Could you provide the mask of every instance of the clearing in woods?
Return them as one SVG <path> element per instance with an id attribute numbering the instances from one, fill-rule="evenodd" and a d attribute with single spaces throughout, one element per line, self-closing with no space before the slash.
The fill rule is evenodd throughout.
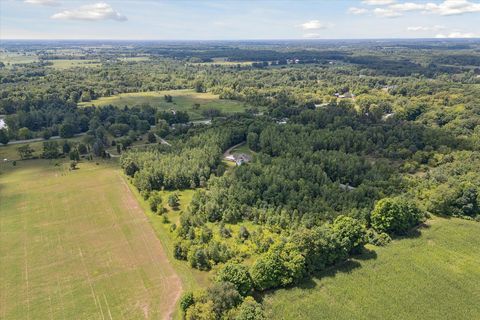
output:
<path id="1" fill-rule="evenodd" d="M 144 213 L 121 176 L 119 169 L 108 163 L 79 163 L 79 170 L 69 171 L 67 163 L 56 166 L 51 162 L 42 160 L 20 161 L 16 167 L 3 165 L 0 179 L 0 319 L 158 319 L 171 317 L 182 288 L 181 283 Z"/>
<path id="2" fill-rule="evenodd" d="M 98 99 L 87 102 L 81 102 L 77 106 L 100 106 L 113 105 L 119 107 L 140 105 L 146 103 L 159 108 L 161 110 L 168 111 L 173 109 L 179 111 L 187 111 L 191 120 L 197 120 L 204 119 L 203 111 L 210 108 L 216 109 L 226 114 L 245 111 L 245 104 L 239 101 L 226 99 L 220 99 L 218 95 L 213 94 L 209 92 L 205 93 L 198 93 L 190 89 L 183 89 L 181 90 L 173 90 L 149 92 L 124 93 L 107 97 L 102 97 Z M 171 103 L 165 102 L 165 95 L 171 95 L 173 99 Z"/>

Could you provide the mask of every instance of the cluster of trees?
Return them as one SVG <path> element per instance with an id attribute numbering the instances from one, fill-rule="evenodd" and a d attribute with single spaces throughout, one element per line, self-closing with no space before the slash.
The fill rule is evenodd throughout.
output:
<path id="1" fill-rule="evenodd" d="M 120 162 L 126 174 L 133 178 L 134 185 L 147 196 L 149 191 L 165 189 L 169 190 L 176 189 L 194 188 L 198 186 L 205 186 L 212 173 L 222 174 L 222 170 L 220 165 L 223 152 L 226 148 L 245 139 L 245 129 L 242 123 L 233 122 L 229 124 L 223 124 L 221 128 L 215 127 L 201 133 L 194 134 L 195 128 L 188 132 L 195 135 L 184 142 L 177 141 L 175 146 L 164 152 L 156 150 L 144 151 L 133 151 L 122 154 Z"/>

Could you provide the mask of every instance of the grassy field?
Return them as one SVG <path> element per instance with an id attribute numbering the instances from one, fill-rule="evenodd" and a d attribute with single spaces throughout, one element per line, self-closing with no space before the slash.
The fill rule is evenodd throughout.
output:
<path id="1" fill-rule="evenodd" d="M 374 248 L 375 252 L 346 264 L 338 269 L 325 272 L 322 276 L 293 289 L 281 290 L 266 296 L 265 303 L 269 319 L 480 319 L 480 223 L 456 219 L 449 220 L 436 218 L 428 222 L 429 228 L 421 230 L 422 236 L 396 241 L 383 248 Z"/>
<path id="2" fill-rule="evenodd" d="M 96 60 L 76 60 L 62 59 L 59 59 L 55 60 L 50 60 L 48 61 L 53 63 L 52 67 L 56 69 L 62 70 L 71 68 L 80 67 L 97 67 L 101 66 L 101 65 L 100 61 Z"/>
<path id="3" fill-rule="evenodd" d="M 35 157 L 40 157 L 43 151 L 43 144 L 46 140 L 41 140 L 43 141 L 38 141 L 27 143 L 18 144 L 0 145 L 0 160 L 6 159 L 11 160 L 21 160 L 17 150 L 21 146 L 27 144 L 34 150 L 33 155 Z M 52 139 L 48 141 L 56 141 L 61 147 L 64 140 L 68 140 L 68 141 L 73 143 L 82 141 L 82 136 L 67 139 Z"/>
<path id="4" fill-rule="evenodd" d="M 0 176 L 0 319 L 160 319 L 175 311 L 175 301 L 181 290 L 181 283 L 143 212 L 118 170 L 112 163 L 79 163 L 79 170 L 69 171 L 66 164 L 57 166 L 45 160 L 20 161 L 16 167 L 4 168 Z"/>
<path id="5" fill-rule="evenodd" d="M 224 113 L 242 112 L 245 108 L 243 103 L 231 100 L 221 100 L 218 96 L 211 93 L 198 93 L 190 89 L 183 90 L 175 90 L 152 92 L 126 93 L 108 97 L 104 97 L 88 102 L 79 103 L 79 106 L 89 106 L 93 105 L 97 106 L 114 105 L 119 107 L 140 105 L 146 103 L 159 107 L 163 110 L 167 110 L 174 109 L 178 111 L 186 111 L 189 113 L 191 120 L 203 119 L 202 110 L 209 108 L 215 108 L 220 110 Z M 164 98 L 165 95 L 170 95 L 174 98 L 172 103 L 167 103 Z M 193 108 L 194 103 L 201 106 L 197 109 Z"/>
<path id="6" fill-rule="evenodd" d="M 27 55 L 9 52 L 9 53 L 5 52 L 1 52 L 0 55 L 0 62 L 2 62 L 6 65 L 24 64 L 28 63 L 37 62 L 39 58 L 35 55 Z"/>
<path id="7" fill-rule="evenodd" d="M 169 259 L 177 272 L 178 276 L 181 278 L 183 290 L 198 290 L 207 287 L 211 282 L 209 272 L 201 271 L 191 268 L 186 261 L 177 260 L 173 257 L 174 239 L 173 235 L 170 230 L 171 223 L 177 223 L 178 225 L 180 211 L 186 210 L 190 202 L 194 192 L 194 190 L 189 190 L 177 191 L 179 194 L 180 205 L 178 210 L 173 210 L 167 206 L 168 195 L 172 193 L 171 191 L 161 191 L 161 195 L 163 200 L 164 205 L 168 210 L 167 215 L 169 222 L 167 223 L 163 222 L 163 217 L 152 213 L 147 203 L 138 192 L 136 188 L 129 184 L 130 189 L 135 196 L 138 202 L 146 214 L 146 215 L 158 238 L 161 242 Z M 174 314 L 174 319 L 182 319 L 181 313 L 178 307 L 177 307 Z"/>

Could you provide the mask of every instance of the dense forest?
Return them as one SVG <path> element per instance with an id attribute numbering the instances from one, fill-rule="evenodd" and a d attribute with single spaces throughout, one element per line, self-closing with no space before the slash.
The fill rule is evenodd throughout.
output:
<path id="1" fill-rule="evenodd" d="M 51 43 L 47 45 L 7 42 L 3 50 L 12 54 L 37 56 L 36 62 L 0 66 L 0 115 L 4 116 L 6 126 L 0 129 L 0 144 L 36 138 L 44 140 L 42 153 L 36 156 L 28 144 L 17 147 L 22 159 L 68 157 L 73 161 L 89 161 L 97 157 L 109 158 L 115 153 L 125 174 L 147 202 L 151 210 L 169 224 L 176 259 L 186 261 L 190 267 L 211 272 L 215 280 L 205 291 L 184 293 L 180 303 L 185 319 L 265 319 L 259 297 L 268 290 L 294 285 L 365 250 L 364 244 L 383 246 L 396 237 L 407 236 L 431 215 L 453 216 L 480 221 L 480 43 L 473 41 L 432 41 L 419 43 L 413 41 L 383 42 L 292 42 L 287 46 L 276 42 L 188 44 L 119 43 L 111 47 L 83 47 L 81 43 Z M 201 107 L 195 104 L 188 111 L 175 109 L 178 97 L 166 93 L 162 102 L 148 101 L 120 107 L 113 105 L 95 106 L 97 99 L 127 93 L 173 92 L 178 89 L 190 89 L 199 94 L 213 93 L 220 101 L 233 100 L 243 104 L 243 111 L 232 114 L 211 107 L 203 111 L 204 122 L 191 121 L 191 111 Z M 178 194 L 185 190 L 194 190 L 188 209 L 180 211 L 178 223 L 169 220 L 167 207 L 178 208 Z M 54 62 L 61 59 L 97 61 L 98 67 L 78 66 L 63 70 L 54 68 Z M 233 165 L 226 160 L 229 148 L 243 143 L 246 160 Z M 161 197 L 165 191 L 171 192 L 167 200 Z M 53 141 L 57 135 L 64 141 Z"/>

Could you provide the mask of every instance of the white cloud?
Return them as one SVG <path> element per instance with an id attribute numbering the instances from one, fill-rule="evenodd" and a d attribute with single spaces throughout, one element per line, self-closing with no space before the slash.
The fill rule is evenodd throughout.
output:
<path id="1" fill-rule="evenodd" d="M 351 7 L 348 9 L 348 13 L 356 15 L 359 15 L 364 14 L 368 12 L 368 10 L 364 8 Z"/>
<path id="2" fill-rule="evenodd" d="M 318 20 L 312 20 L 299 25 L 305 30 L 316 30 L 325 29 L 329 27 L 329 24 L 327 24 L 323 23 Z"/>
<path id="3" fill-rule="evenodd" d="M 376 16 L 388 18 L 393 18 L 397 17 L 402 16 L 402 14 L 391 9 L 387 8 L 375 8 L 373 11 Z"/>
<path id="4" fill-rule="evenodd" d="M 433 26 L 413 26 L 407 27 L 407 31 L 438 31 L 444 29 L 445 29 L 445 27 L 440 25 L 435 25 Z"/>
<path id="5" fill-rule="evenodd" d="M 363 0 L 362 3 L 368 5 L 389 5 L 395 3 L 395 0 Z"/>
<path id="6" fill-rule="evenodd" d="M 58 1 L 54 0 L 24 0 L 25 3 L 38 5 L 53 6 L 57 6 L 61 4 Z"/>
<path id="7" fill-rule="evenodd" d="M 386 10 L 390 10 L 395 12 L 420 11 L 423 13 L 437 14 L 446 16 L 451 15 L 458 15 L 468 13 L 480 12 L 480 3 L 476 2 L 472 2 L 468 0 L 446 0 L 440 3 L 434 3 L 430 2 L 426 3 L 412 2 L 397 3 L 388 5 Z"/>
<path id="8" fill-rule="evenodd" d="M 480 38 L 480 36 L 479 34 L 469 33 L 456 32 L 452 32 L 448 34 L 438 34 L 437 33 L 436 38 Z"/>
<path id="9" fill-rule="evenodd" d="M 388 6 L 388 8 L 392 10 L 405 11 L 409 11 L 422 10 L 426 8 L 426 4 L 415 3 L 411 2 L 407 2 L 403 3 L 399 3 Z"/>
<path id="10" fill-rule="evenodd" d="M 51 17 L 52 19 L 69 20 L 88 20 L 92 21 L 99 20 L 107 20 L 126 21 L 127 17 L 114 10 L 110 5 L 106 3 L 102 2 L 90 5 L 86 5 L 70 10 L 66 10 L 55 14 Z"/>
<path id="11" fill-rule="evenodd" d="M 446 0 L 439 4 L 433 3 L 429 3 L 425 4 L 425 11 L 442 15 L 458 15 L 466 13 L 471 13 L 480 12 L 480 2 L 471 2 L 467 0 Z"/>
<path id="12" fill-rule="evenodd" d="M 317 39 L 321 38 L 321 35 L 317 33 L 307 33 L 303 35 L 303 38 L 310 39 Z"/>

